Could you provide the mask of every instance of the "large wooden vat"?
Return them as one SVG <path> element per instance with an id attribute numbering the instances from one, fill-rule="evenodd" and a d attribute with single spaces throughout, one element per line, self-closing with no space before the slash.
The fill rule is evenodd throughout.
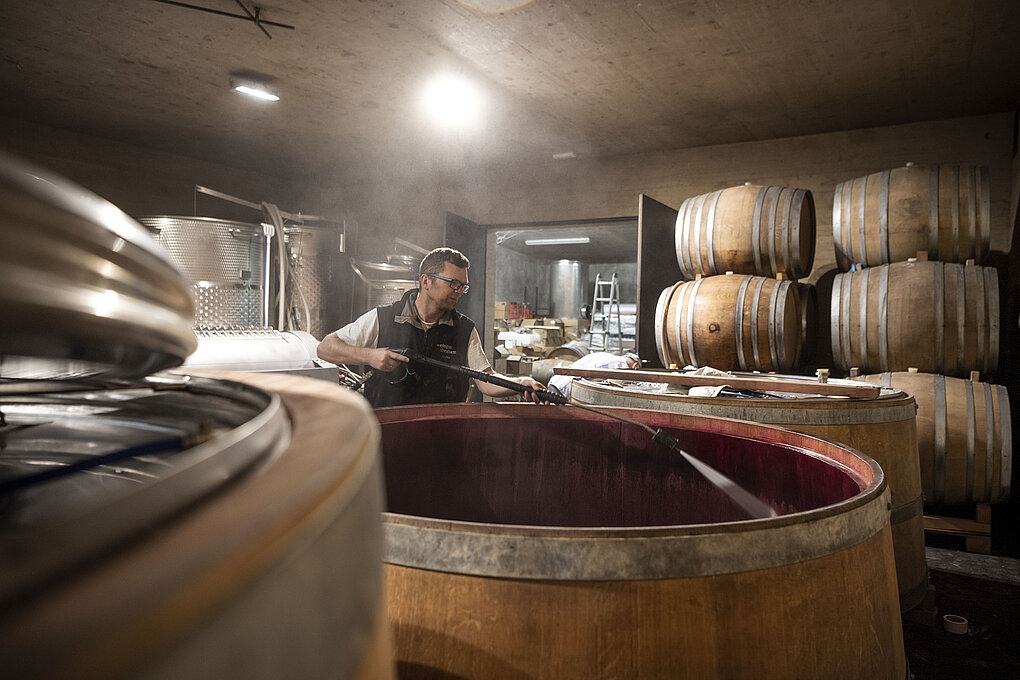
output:
<path id="1" fill-rule="evenodd" d="M 833 443 L 785 430 L 731 420 L 609 408 L 677 435 L 684 447 L 778 509 L 780 517 L 751 521 L 717 489 L 638 427 L 570 407 L 556 408 L 525 404 L 468 404 L 378 409 L 387 475 L 387 599 L 401 678 L 836 678 L 859 677 L 902 679 L 906 674 L 888 515 L 889 494 L 881 468 L 873 461 Z"/>
<path id="2" fill-rule="evenodd" d="M 995 373 L 999 351 L 999 300 L 997 272 L 993 268 L 938 262 L 902 262 L 835 275 L 831 295 L 830 335 L 834 363 L 845 371 L 854 366 L 866 372 L 902 371 L 913 367 L 921 371 L 964 377 L 976 369 L 984 374 Z"/>
<path id="3" fill-rule="evenodd" d="M 615 380 L 613 384 L 575 378 L 571 393 L 572 400 L 585 404 L 658 410 L 697 416 L 725 417 L 778 426 L 841 443 L 874 458 L 884 470 L 891 493 L 891 523 L 901 610 L 915 607 L 926 594 L 927 576 L 923 530 L 921 476 L 916 450 L 915 401 L 910 395 L 895 389 L 884 390 L 880 398 L 865 400 L 799 395 L 784 399 L 720 397 L 698 397 L 674 392 L 652 391 L 651 386 Z"/>
<path id="4" fill-rule="evenodd" d="M 709 366 L 722 370 L 792 371 L 800 362 L 802 315 L 796 283 L 755 276 L 722 275 L 702 278 L 695 281 L 680 282 L 661 292 L 655 311 L 656 347 L 663 366 Z"/>
<path id="5" fill-rule="evenodd" d="M 0 608 L 0 651 L 5 677 L 23 679 L 42 678 L 111 679 L 327 678 L 390 679 L 395 677 L 389 630 L 384 614 L 382 501 L 383 495 L 378 429 L 367 402 L 355 394 L 323 381 L 292 376 L 219 373 L 279 393 L 284 435 L 290 429 L 290 442 L 267 450 L 260 465 L 195 506 L 144 528 L 142 538 L 108 550 Z M 239 447 L 243 428 L 220 434 L 224 447 Z M 206 475 L 225 476 L 227 470 L 213 461 Z M 0 531 L 5 551 L 16 546 Z M 73 520 L 76 524 L 86 525 L 87 516 Z"/>
<path id="6" fill-rule="evenodd" d="M 1004 503 L 1009 500 L 1012 469 L 1011 420 L 1007 387 L 932 374 L 905 372 L 863 376 L 869 382 L 895 387 L 911 393 L 917 401 L 918 409 L 916 421 L 922 486 L 926 505 L 932 505 L 983 502 Z"/>
<path id="7" fill-rule="evenodd" d="M 811 192 L 803 189 L 745 184 L 686 199 L 679 208 L 675 228 L 675 244 L 677 261 L 685 278 L 693 279 L 698 275 L 724 274 L 728 271 L 772 277 L 782 274 L 789 278 L 802 278 L 812 270 L 815 244 L 815 210 Z"/>
<path id="8" fill-rule="evenodd" d="M 908 166 L 883 171 L 838 184 L 835 190 L 833 206 L 833 232 L 837 264 L 845 272 L 855 263 L 871 266 L 907 260 L 924 250 L 930 260 L 962 262 L 971 258 L 979 263 L 988 256 L 990 229 L 989 187 L 988 168 L 969 166 Z"/>

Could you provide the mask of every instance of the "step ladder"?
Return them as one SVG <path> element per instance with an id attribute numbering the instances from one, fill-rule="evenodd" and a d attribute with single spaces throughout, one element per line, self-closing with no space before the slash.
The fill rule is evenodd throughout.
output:
<path id="1" fill-rule="evenodd" d="M 622 353 L 623 349 L 623 342 L 620 319 L 619 291 L 618 275 L 614 272 L 610 279 L 603 279 L 601 273 L 596 274 L 593 294 L 592 321 L 590 331 L 590 345 L 594 350 L 596 346 L 595 338 L 600 338 L 600 345 L 596 348 L 610 352 L 609 341 L 610 336 L 615 336 L 618 351 Z M 612 326 L 615 319 L 615 333 Z"/>

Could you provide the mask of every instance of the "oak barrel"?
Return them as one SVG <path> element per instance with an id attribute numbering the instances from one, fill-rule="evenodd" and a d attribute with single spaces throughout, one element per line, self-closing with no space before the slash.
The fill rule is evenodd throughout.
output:
<path id="1" fill-rule="evenodd" d="M 833 203 L 833 233 L 837 264 L 845 272 L 855 263 L 871 266 L 907 260 L 924 250 L 930 260 L 961 262 L 972 259 L 979 263 L 988 257 L 990 229 L 989 178 L 988 167 L 942 165 L 908 166 L 875 173 L 836 185 Z"/>
<path id="2" fill-rule="evenodd" d="M 786 399 L 690 396 L 684 393 L 664 391 L 651 384 L 615 380 L 609 383 L 585 379 L 575 379 L 571 393 L 572 400 L 584 404 L 658 410 L 697 416 L 727 417 L 782 427 L 841 443 L 865 454 L 878 462 L 885 473 L 891 493 L 891 523 L 901 610 L 906 610 L 916 606 L 926 594 L 927 576 L 923 529 L 921 479 L 916 447 L 915 403 L 910 395 L 898 389 L 885 389 L 877 399 L 862 400 L 789 393 Z M 832 383 L 853 384 L 848 381 L 831 380 Z"/>
<path id="3" fill-rule="evenodd" d="M 381 424 L 387 481 L 387 603 L 401 678 L 591 678 L 608 676 L 642 678 L 902 678 L 906 675 L 888 511 L 889 493 L 881 467 L 871 459 L 836 444 L 779 428 L 732 420 L 625 409 L 606 409 L 678 436 L 683 447 L 777 509 L 777 518 L 751 520 L 713 485 L 639 427 L 577 409 L 491 403 L 383 408 L 375 412 Z"/>
<path id="4" fill-rule="evenodd" d="M 913 395 L 918 404 L 916 423 L 922 486 L 926 505 L 948 505 L 980 502 L 1003 503 L 1009 501 L 1012 469 L 1011 415 L 1007 387 L 933 374 L 906 372 L 894 372 L 863 376 L 867 382 L 896 387 Z"/>
<path id="5" fill-rule="evenodd" d="M 675 224 L 675 245 L 677 260 L 684 277 L 691 279 L 698 275 L 722 274 L 728 271 L 773 277 L 780 273 L 794 279 L 806 276 L 812 269 L 815 244 L 815 208 L 811 192 L 804 189 L 744 184 L 686 199 L 680 207 Z"/>
<path id="6" fill-rule="evenodd" d="M 573 340 L 558 346 L 548 351 L 546 355 L 546 359 L 568 359 L 572 361 L 580 358 L 589 354 L 589 348 L 587 344 L 578 340 Z"/>
<path id="7" fill-rule="evenodd" d="M 963 377 L 976 370 L 984 374 L 995 373 L 999 351 L 999 298 L 997 273 L 994 268 L 939 262 L 902 262 L 835 275 L 831 296 L 830 335 L 834 364 L 846 371 L 855 366 L 866 372 L 900 371 L 912 367 L 921 371 Z"/>
<path id="8" fill-rule="evenodd" d="M 656 312 L 656 344 L 663 366 L 678 365 L 708 366 L 724 370 L 792 371 L 800 362 L 802 318 L 797 287 L 793 282 L 748 275 L 724 275 L 677 283 L 660 294 Z"/>
<path id="9" fill-rule="evenodd" d="M 0 607 L 0 652 L 6 677 L 30 678 L 303 678 L 393 679 L 395 669 L 384 606 L 383 569 L 383 491 L 378 427 L 364 398 L 325 381 L 282 375 L 218 372 L 233 382 L 190 376 L 189 389 L 225 395 L 240 381 L 277 395 L 261 415 L 198 446 L 216 445 L 227 457 L 243 446 L 265 446 L 264 455 L 243 474 L 224 479 L 222 489 L 156 524 L 150 523 L 136 541 L 116 546 L 38 589 Z M 226 477 L 227 468 L 213 458 L 211 474 Z M 256 400 L 255 390 L 245 388 L 244 403 Z M 87 525 L 91 512 L 75 518 L 74 525 Z M 271 438 L 264 425 L 281 419 Z M 4 548 L 15 544 L 0 530 Z"/>

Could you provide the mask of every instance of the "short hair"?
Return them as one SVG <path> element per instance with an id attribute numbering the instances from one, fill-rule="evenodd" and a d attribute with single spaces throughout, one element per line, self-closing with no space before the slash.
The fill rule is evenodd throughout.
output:
<path id="1" fill-rule="evenodd" d="M 467 257 L 459 251 L 448 247 L 442 247 L 431 250 L 423 259 L 419 268 L 419 281 L 422 275 L 431 274 L 437 274 L 443 270 L 445 262 L 449 262 L 460 268 L 467 269 L 471 266 Z"/>

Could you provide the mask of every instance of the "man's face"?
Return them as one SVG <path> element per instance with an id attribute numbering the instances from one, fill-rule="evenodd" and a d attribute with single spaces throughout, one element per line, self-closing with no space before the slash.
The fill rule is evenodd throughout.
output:
<path id="1" fill-rule="evenodd" d="M 422 290 L 425 295 L 445 312 L 453 310 L 457 302 L 464 293 L 462 289 L 454 292 L 449 281 L 426 275 Z M 448 279 L 453 279 L 464 284 L 468 284 L 468 277 L 467 270 L 456 266 L 449 262 L 445 262 L 443 270 L 437 274 Z"/>

